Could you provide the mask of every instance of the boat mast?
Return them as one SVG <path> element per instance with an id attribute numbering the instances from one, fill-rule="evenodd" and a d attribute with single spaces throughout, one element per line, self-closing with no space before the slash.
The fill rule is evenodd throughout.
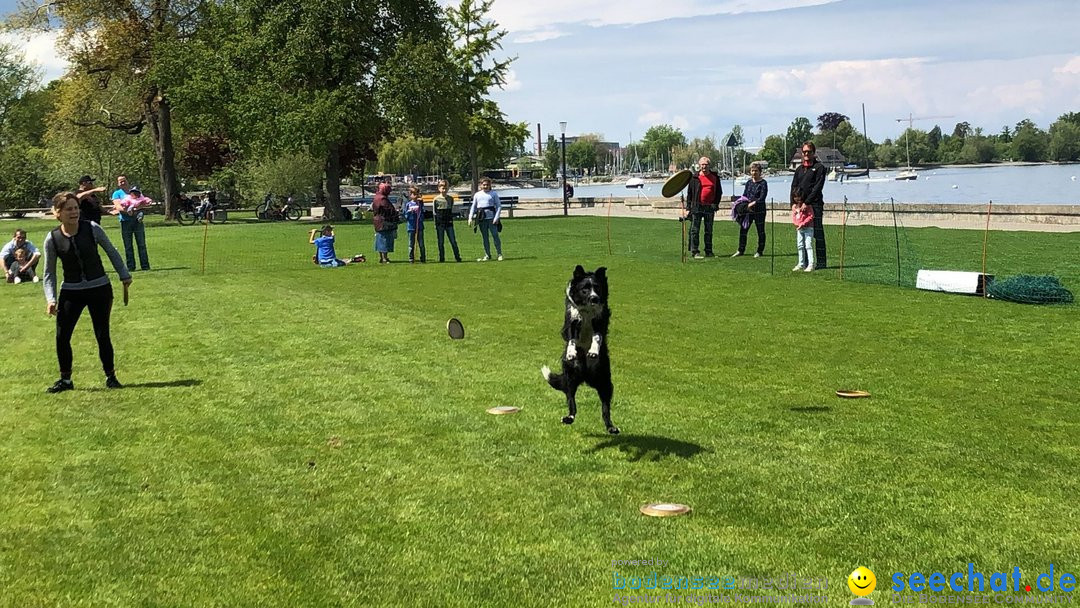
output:
<path id="1" fill-rule="evenodd" d="M 869 168 L 868 145 L 868 140 L 866 128 L 865 107 L 865 103 L 861 104 L 862 108 L 862 114 L 864 137 L 864 159 L 865 167 L 867 174 L 867 179 L 869 179 Z"/>

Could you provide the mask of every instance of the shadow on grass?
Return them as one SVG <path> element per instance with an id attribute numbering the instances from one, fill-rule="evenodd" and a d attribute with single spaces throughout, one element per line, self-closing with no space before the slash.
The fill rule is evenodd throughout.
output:
<path id="1" fill-rule="evenodd" d="M 141 383 L 131 383 L 123 385 L 128 388 L 158 388 L 181 387 L 190 387 L 197 386 L 202 384 L 202 380 L 196 379 L 179 379 L 179 380 L 147 382 Z"/>
<path id="2" fill-rule="evenodd" d="M 816 413 L 829 412 L 833 409 L 829 406 L 798 406 L 789 408 L 790 411 L 804 413 Z"/>
<path id="3" fill-rule="evenodd" d="M 682 441 L 663 437 L 648 435 L 604 435 L 594 434 L 587 437 L 605 439 L 592 448 L 585 451 L 587 455 L 604 449 L 615 448 L 629 456 L 629 461 L 634 462 L 645 460 L 656 462 L 661 460 L 665 457 L 672 456 L 688 459 L 703 451 L 703 447 L 697 444 Z"/>

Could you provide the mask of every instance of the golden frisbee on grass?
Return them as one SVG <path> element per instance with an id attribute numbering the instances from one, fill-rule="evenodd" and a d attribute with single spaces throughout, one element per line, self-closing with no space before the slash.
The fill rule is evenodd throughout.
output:
<path id="1" fill-rule="evenodd" d="M 495 415 L 513 414 L 519 412 L 520 408 L 512 406 L 496 406 L 498 407 L 493 407 L 487 410 L 486 409 L 487 413 Z"/>
<path id="2" fill-rule="evenodd" d="M 461 322 L 456 318 L 450 318 L 447 323 L 447 331 L 450 338 L 457 340 L 463 339 L 465 334 L 464 328 Z"/>
<path id="3" fill-rule="evenodd" d="M 690 513 L 692 509 L 686 505 L 675 503 L 650 503 L 642 506 L 640 510 L 643 514 L 655 517 L 667 517 L 681 515 Z"/>
<path id="4" fill-rule="evenodd" d="M 835 391 L 837 396 L 843 398 L 866 398 L 870 397 L 870 392 L 863 390 L 855 390 L 844 389 Z"/>

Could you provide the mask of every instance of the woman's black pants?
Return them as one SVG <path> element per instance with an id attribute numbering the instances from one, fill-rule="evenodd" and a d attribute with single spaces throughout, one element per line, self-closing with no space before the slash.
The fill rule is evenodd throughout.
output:
<path id="1" fill-rule="evenodd" d="M 61 289 L 58 302 L 56 333 L 56 349 L 61 377 L 70 377 L 73 358 L 71 346 L 71 337 L 84 308 L 88 308 L 99 350 L 99 355 L 105 375 L 114 374 L 114 353 L 110 337 L 110 317 L 113 300 L 113 294 L 111 283 L 103 286 L 84 290 L 67 290 Z"/>

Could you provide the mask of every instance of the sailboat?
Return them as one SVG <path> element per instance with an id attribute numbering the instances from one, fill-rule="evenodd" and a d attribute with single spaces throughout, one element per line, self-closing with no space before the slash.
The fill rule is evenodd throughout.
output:
<path id="1" fill-rule="evenodd" d="M 840 170 L 833 170 L 836 174 L 835 177 L 829 176 L 830 180 L 842 182 L 849 181 L 853 178 L 867 178 L 865 179 L 857 179 L 856 182 L 867 182 L 872 181 L 870 177 L 870 165 L 868 151 L 868 139 L 866 135 L 865 104 L 862 107 L 864 145 L 864 161 L 865 167 L 861 169 L 853 166 L 851 171 L 847 166 Z"/>
<path id="2" fill-rule="evenodd" d="M 906 167 L 898 172 L 895 178 L 896 181 L 917 180 L 917 174 L 915 170 L 911 165 L 910 160 L 910 139 L 911 133 L 910 127 L 909 130 L 905 135 L 905 140 L 907 152 L 907 167 Z"/>

